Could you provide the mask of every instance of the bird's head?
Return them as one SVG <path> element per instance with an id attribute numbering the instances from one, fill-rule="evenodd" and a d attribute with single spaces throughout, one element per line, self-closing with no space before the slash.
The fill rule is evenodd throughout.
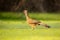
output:
<path id="1" fill-rule="evenodd" d="M 26 8 L 23 12 L 25 13 L 23 14 L 28 14 L 26 13 L 28 12 Z"/>

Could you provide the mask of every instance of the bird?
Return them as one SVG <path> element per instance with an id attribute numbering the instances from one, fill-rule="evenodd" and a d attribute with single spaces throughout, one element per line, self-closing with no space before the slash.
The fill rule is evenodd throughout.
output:
<path id="1" fill-rule="evenodd" d="M 28 14 L 28 10 L 26 9 L 25 8 L 23 12 L 26 18 L 27 23 L 30 25 L 33 30 L 35 29 L 37 25 L 42 25 L 46 27 L 46 28 L 50 28 L 50 26 L 42 22 L 31 18 Z"/>

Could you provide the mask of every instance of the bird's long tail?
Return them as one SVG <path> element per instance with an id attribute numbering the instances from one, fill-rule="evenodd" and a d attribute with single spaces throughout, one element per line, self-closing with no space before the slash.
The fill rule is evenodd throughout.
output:
<path id="1" fill-rule="evenodd" d="M 44 23 L 41 22 L 37 24 L 40 25 L 44 26 L 48 28 L 50 28 L 50 26 Z"/>

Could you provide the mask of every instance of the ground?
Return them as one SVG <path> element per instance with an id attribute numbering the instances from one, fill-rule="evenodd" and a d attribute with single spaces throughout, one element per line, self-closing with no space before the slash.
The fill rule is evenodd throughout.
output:
<path id="1" fill-rule="evenodd" d="M 41 21 L 45 23 L 46 23 L 52 27 L 50 28 L 46 28 L 43 26 L 37 26 L 35 30 L 32 30 L 28 24 L 24 21 L 12 21 L 0 20 L 0 40 L 60 40 L 60 21 Z"/>

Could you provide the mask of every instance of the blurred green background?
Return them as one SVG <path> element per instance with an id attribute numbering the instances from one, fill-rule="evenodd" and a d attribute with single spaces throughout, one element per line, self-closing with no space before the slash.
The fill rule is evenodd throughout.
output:
<path id="1" fill-rule="evenodd" d="M 50 20 L 58 20 L 56 21 L 60 20 L 59 16 L 60 18 L 60 13 L 43 13 L 35 12 L 37 13 L 32 12 L 30 13 L 28 13 L 31 18 L 39 20 L 47 20 L 45 21 Z M 5 20 L 25 20 L 25 16 L 24 13 L 20 12 L 0 12 L 0 19 Z"/>

